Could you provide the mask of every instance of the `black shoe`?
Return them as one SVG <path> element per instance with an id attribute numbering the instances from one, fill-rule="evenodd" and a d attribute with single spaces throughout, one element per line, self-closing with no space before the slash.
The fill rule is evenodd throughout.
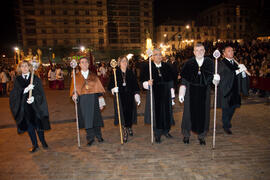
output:
<path id="1" fill-rule="evenodd" d="M 184 137 L 183 140 L 184 144 L 189 144 L 189 137 Z"/>
<path id="2" fill-rule="evenodd" d="M 229 129 L 224 129 L 224 131 L 226 134 L 231 135 L 232 133 L 233 132 Z"/>
<path id="3" fill-rule="evenodd" d="M 128 132 L 130 136 L 133 136 L 133 130 L 130 128 L 128 128 Z"/>
<path id="4" fill-rule="evenodd" d="M 166 136 L 164 137 L 169 138 L 173 138 L 173 136 L 169 133 L 168 133 L 164 135 Z"/>
<path id="5" fill-rule="evenodd" d="M 123 139 L 124 143 L 127 143 L 128 139 L 128 132 L 127 128 L 124 127 L 123 130 Z"/>
<path id="6" fill-rule="evenodd" d="M 39 150 L 39 147 L 37 146 L 33 146 L 30 150 L 30 151 L 28 152 L 33 153 Z"/>
<path id="7" fill-rule="evenodd" d="M 204 139 L 199 139 L 200 145 L 206 145 L 206 143 Z"/>
<path id="8" fill-rule="evenodd" d="M 87 142 L 87 146 L 91 146 L 94 142 L 96 140 L 92 139 L 94 140 L 91 140 Z"/>
<path id="9" fill-rule="evenodd" d="M 104 142 L 104 139 L 101 137 L 97 138 L 98 140 L 98 142 Z"/>
<path id="10" fill-rule="evenodd" d="M 158 144 L 162 143 L 161 142 L 161 137 L 156 136 L 155 138 L 155 142 Z"/>
<path id="11" fill-rule="evenodd" d="M 43 144 L 42 142 L 42 146 L 44 149 L 48 149 L 48 146 L 46 142 L 44 142 Z"/>

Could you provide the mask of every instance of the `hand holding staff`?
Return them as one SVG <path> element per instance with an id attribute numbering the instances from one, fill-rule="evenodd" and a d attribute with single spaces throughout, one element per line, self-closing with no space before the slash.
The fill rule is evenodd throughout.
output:
<path id="1" fill-rule="evenodd" d="M 121 118 L 119 104 L 119 96 L 118 92 L 114 93 L 116 94 L 116 98 L 117 106 L 118 116 L 119 124 L 120 132 L 121 144 L 123 144 L 123 140 L 122 127 Z M 115 88 L 117 87 L 116 71 L 116 69 L 117 63 L 115 59 L 112 59 L 110 63 L 110 64 L 113 69 L 114 76 Z"/>
<path id="2" fill-rule="evenodd" d="M 152 54 L 153 56 L 153 52 L 150 47 L 147 51 L 147 54 L 149 58 L 149 76 L 150 76 L 149 78 L 151 83 L 149 83 L 150 87 L 150 111 L 151 115 L 150 113 L 151 121 L 151 142 L 153 145 L 154 140 L 153 125 L 153 94 L 152 81 L 153 83 L 152 75 L 152 71 L 151 64 L 152 66 L 151 59 Z"/>
<path id="3" fill-rule="evenodd" d="M 73 59 L 70 63 L 70 65 L 73 69 L 73 80 L 74 90 L 74 94 L 76 97 L 76 99 L 74 99 L 75 107 L 76 118 L 77 132 L 78 148 L 80 148 L 80 139 L 79 126 L 78 117 L 77 102 L 77 95 L 76 86 L 75 69 L 77 65 L 77 63 L 75 59 Z"/>
<path id="4" fill-rule="evenodd" d="M 216 116 L 217 100 L 217 84 L 215 84 L 215 93 L 214 108 L 214 122 L 213 137 L 213 150 L 215 147 L 215 142 L 216 126 Z M 215 50 L 213 54 L 213 55 L 215 58 L 215 74 L 217 74 L 218 64 L 217 60 L 220 56 L 221 55 L 219 51 L 220 50 Z"/>
<path id="5" fill-rule="evenodd" d="M 39 67 L 39 63 L 40 62 L 36 61 L 36 59 L 34 59 L 31 61 L 32 69 L 30 83 L 30 85 L 33 85 L 34 73 L 38 68 Z M 32 96 L 32 89 L 29 90 L 29 95 L 28 99 L 30 99 Z"/>
<path id="6" fill-rule="evenodd" d="M 240 65 L 238 61 L 237 62 L 236 57 L 234 57 L 233 60 L 238 66 Z M 245 73 L 249 76 L 251 76 L 250 72 L 247 70 L 245 70 Z"/>

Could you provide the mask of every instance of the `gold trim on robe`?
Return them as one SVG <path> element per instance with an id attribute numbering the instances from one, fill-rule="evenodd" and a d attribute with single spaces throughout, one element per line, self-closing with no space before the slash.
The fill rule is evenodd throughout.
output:
<path id="1" fill-rule="evenodd" d="M 85 79 L 81 73 L 82 72 L 80 72 L 75 75 L 76 81 L 76 89 L 78 96 L 85 94 L 106 93 L 105 92 L 105 90 L 102 84 L 97 76 L 89 71 L 89 73 L 87 79 Z M 74 95 L 73 94 L 74 88 L 73 78 L 72 76 L 72 80 L 70 88 L 70 96 Z"/>

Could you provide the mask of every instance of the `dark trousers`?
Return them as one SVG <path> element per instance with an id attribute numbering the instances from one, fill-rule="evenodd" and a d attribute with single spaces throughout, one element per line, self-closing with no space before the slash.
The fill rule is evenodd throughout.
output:
<path id="1" fill-rule="evenodd" d="M 231 120 L 235 111 L 236 107 L 237 106 L 231 106 L 233 107 L 226 108 L 222 108 L 222 116 L 223 128 L 226 129 L 230 129 L 232 127 L 231 122 Z"/>
<path id="2" fill-rule="evenodd" d="M 190 138 L 191 135 L 190 130 L 182 129 L 182 133 L 185 138 Z M 205 131 L 199 134 L 198 135 L 198 139 L 200 139 L 204 140 L 206 135 L 207 135 L 207 131 Z"/>
<path id="3" fill-rule="evenodd" d="M 165 135 L 165 134 L 169 133 L 170 129 L 160 129 L 154 128 L 154 136 L 159 137 L 161 137 L 161 135 Z"/>
<path id="4" fill-rule="evenodd" d="M 46 143 L 44 133 L 44 131 L 37 131 L 31 123 L 28 123 L 28 128 L 27 130 L 31 140 L 32 144 L 34 147 L 38 147 L 38 144 L 36 134 L 37 132 L 40 141 L 43 145 L 44 144 Z"/>
<path id="5" fill-rule="evenodd" d="M 95 140 L 94 139 L 95 137 L 99 139 L 100 138 L 102 138 L 101 127 L 96 127 L 92 128 L 86 129 L 86 137 L 87 141 Z"/>

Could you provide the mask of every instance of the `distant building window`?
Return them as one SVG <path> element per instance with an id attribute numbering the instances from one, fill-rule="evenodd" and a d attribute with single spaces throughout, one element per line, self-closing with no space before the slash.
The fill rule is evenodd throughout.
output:
<path id="1" fill-rule="evenodd" d="M 76 43 L 79 44 L 80 44 L 81 40 L 80 42 L 80 39 L 76 39 Z"/>
<path id="2" fill-rule="evenodd" d="M 64 29 L 64 33 L 68 33 L 68 29 Z"/>
<path id="3" fill-rule="evenodd" d="M 98 25 L 101 25 L 99 26 L 103 25 L 103 20 L 98 20 Z"/>
<path id="4" fill-rule="evenodd" d="M 63 15 L 67 15 L 67 10 L 64 10 L 63 13 Z"/>
<path id="5" fill-rule="evenodd" d="M 79 15 L 79 11 L 77 10 L 75 10 L 74 13 L 75 15 Z"/>
<path id="6" fill-rule="evenodd" d="M 85 10 L 85 15 L 89 15 L 90 14 L 89 10 Z"/>
<path id="7" fill-rule="evenodd" d="M 86 24 L 90 24 L 90 20 L 88 19 L 86 19 Z"/>
<path id="8" fill-rule="evenodd" d="M 149 16 L 149 12 L 144 12 L 144 16 L 147 17 Z"/>
<path id="9" fill-rule="evenodd" d="M 55 4 L 55 0 L 50 0 L 51 5 L 52 4 Z"/>
<path id="10" fill-rule="evenodd" d="M 178 27 L 178 32 L 180 32 L 181 31 L 181 27 Z"/>
<path id="11" fill-rule="evenodd" d="M 87 0 L 84 1 L 85 4 L 89 4 L 89 1 Z"/>
<path id="12" fill-rule="evenodd" d="M 173 27 L 171 27 L 171 31 L 174 32 L 175 30 L 175 28 Z"/>
<path id="13" fill-rule="evenodd" d="M 59 44 L 58 43 L 58 42 L 55 38 L 53 41 L 54 46 L 55 45 Z"/>
<path id="14" fill-rule="evenodd" d="M 66 19 L 64 19 L 64 24 L 68 24 L 68 20 Z"/>
<path id="15" fill-rule="evenodd" d="M 103 11 L 98 11 L 97 14 L 98 16 L 102 16 L 103 15 Z"/>
<path id="16" fill-rule="evenodd" d="M 99 34 L 100 33 L 103 33 L 105 31 L 102 29 L 98 29 Z"/>
<path id="17" fill-rule="evenodd" d="M 76 33 L 80 33 L 80 29 L 76 29 Z"/>
<path id="18" fill-rule="evenodd" d="M 78 0 L 74 0 L 74 4 L 78 4 Z"/>
<path id="19" fill-rule="evenodd" d="M 33 6 L 34 4 L 34 0 L 23 0 L 23 5 L 26 6 Z"/>
<path id="20" fill-rule="evenodd" d="M 77 18 L 75 21 L 75 24 L 79 24 L 79 20 Z"/>
<path id="21" fill-rule="evenodd" d="M 51 10 L 51 15 L 56 15 L 56 11 L 55 10 Z"/>
<path id="22" fill-rule="evenodd" d="M 44 29 L 42 29 L 41 32 L 42 34 L 46 34 L 46 30 Z"/>
<path id="23" fill-rule="evenodd" d="M 97 1 L 96 3 L 97 7 L 102 7 L 102 1 Z"/>
<path id="24" fill-rule="evenodd" d="M 25 25 L 28 26 L 35 26 L 36 24 L 36 23 L 35 19 L 25 19 Z"/>
<path id="25" fill-rule="evenodd" d="M 164 31 L 167 32 L 168 30 L 167 26 L 166 28 L 165 26 Z"/>
<path id="26" fill-rule="evenodd" d="M 40 15 L 44 15 L 45 13 L 45 11 L 44 10 L 40 10 Z"/>
<path id="27" fill-rule="evenodd" d="M 35 15 L 35 11 L 33 10 L 24 10 L 24 14 L 27 15 Z"/>
<path id="28" fill-rule="evenodd" d="M 89 33 L 91 32 L 90 29 L 87 29 L 86 32 Z"/>
<path id="29" fill-rule="evenodd" d="M 36 34 L 36 29 L 31 28 L 28 28 L 25 30 L 26 34 L 32 35 L 30 34 Z"/>
<path id="30" fill-rule="evenodd" d="M 47 46 L 47 41 L 48 40 L 44 39 L 42 41 L 43 46 Z"/>
<path id="31" fill-rule="evenodd" d="M 52 31 L 54 34 L 58 32 L 56 31 L 58 30 L 54 29 Z"/>
<path id="32" fill-rule="evenodd" d="M 37 40 L 35 39 L 27 39 L 27 45 L 30 46 L 36 46 L 37 44 Z"/>
<path id="33" fill-rule="evenodd" d="M 104 44 L 104 39 L 102 38 L 99 39 L 99 44 L 102 45 L 100 44 Z"/>

